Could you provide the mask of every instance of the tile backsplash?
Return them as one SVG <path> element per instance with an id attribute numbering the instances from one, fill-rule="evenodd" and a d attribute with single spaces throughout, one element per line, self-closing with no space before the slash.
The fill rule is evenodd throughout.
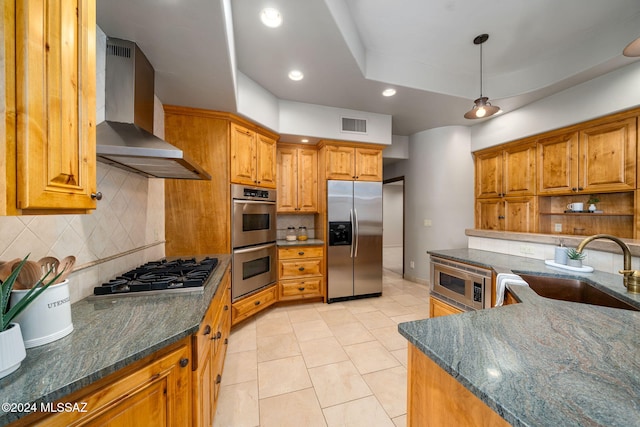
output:
<path id="1" fill-rule="evenodd" d="M 315 228 L 314 230 L 315 214 L 309 214 L 303 215 L 295 214 L 277 214 L 277 239 L 284 240 L 286 236 L 288 227 L 292 226 L 296 228 L 296 230 L 301 226 L 307 227 L 307 232 L 308 238 L 312 239 L 315 238 Z"/>

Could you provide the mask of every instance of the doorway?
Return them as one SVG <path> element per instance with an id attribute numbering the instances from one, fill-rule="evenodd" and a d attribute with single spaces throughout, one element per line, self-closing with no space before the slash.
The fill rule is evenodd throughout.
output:
<path id="1" fill-rule="evenodd" d="M 404 187 L 404 176 L 388 179 L 383 181 L 383 268 L 404 277 Z"/>

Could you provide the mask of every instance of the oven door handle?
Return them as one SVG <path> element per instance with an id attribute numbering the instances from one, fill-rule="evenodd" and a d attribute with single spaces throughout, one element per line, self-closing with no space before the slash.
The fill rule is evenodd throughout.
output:
<path id="1" fill-rule="evenodd" d="M 234 204 L 250 204 L 269 205 L 275 205 L 276 203 L 277 202 L 267 201 L 261 201 L 249 200 L 235 199 L 233 200 Z"/>
<path id="2" fill-rule="evenodd" d="M 265 249 L 271 248 L 276 246 L 276 243 L 267 243 L 269 244 L 265 244 L 257 246 L 253 246 L 246 248 L 240 249 L 236 249 L 232 252 L 235 254 L 241 254 L 254 252 Z"/>

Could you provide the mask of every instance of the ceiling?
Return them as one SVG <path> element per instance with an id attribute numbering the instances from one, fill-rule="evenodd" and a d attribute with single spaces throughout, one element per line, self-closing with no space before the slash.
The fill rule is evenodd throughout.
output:
<path id="1" fill-rule="evenodd" d="M 97 23 L 107 35 L 137 41 L 156 70 L 156 92 L 163 103 L 235 112 L 237 108 L 236 92 L 237 70 L 280 99 L 391 115 L 393 135 L 408 135 L 427 129 L 450 125 L 470 125 L 479 123 L 462 117 L 480 94 L 480 49 L 472 43 L 475 36 L 487 32 L 490 38 L 483 46 L 483 94 L 507 112 L 635 61 L 622 55 L 623 48 L 640 35 L 640 1 L 632 0 L 428 0 L 97 0 Z M 264 7 L 277 7 L 283 16 L 283 25 L 275 29 L 263 26 L 258 15 Z M 288 79 L 287 74 L 293 67 L 303 71 L 305 78 L 297 83 Z M 382 97 L 381 92 L 390 86 L 398 90 L 394 97 Z"/>

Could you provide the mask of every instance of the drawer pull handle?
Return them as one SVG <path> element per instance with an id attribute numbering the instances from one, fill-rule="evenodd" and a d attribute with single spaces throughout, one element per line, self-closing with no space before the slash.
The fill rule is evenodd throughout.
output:
<path id="1" fill-rule="evenodd" d="M 216 382 L 214 383 L 219 384 L 220 384 L 221 380 L 221 376 L 219 373 L 216 377 Z"/>
<path id="2" fill-rule="evenodd" d="M 189 359 L 187 358 L 184 358 L 180 359 L 179 363 L 182 368 L 186 367 L 189 363 Z"/>
<path id="3" fill-rule="evenodd" d="M 300 256 L 304 255 L 304 251 L 299 251 L 301 252 L 298 252 L 299 257 Z"/>
<path id="4" fill-rule="evenodd" d="M 218 331 L 216 335 L 216 339 L 220 339 L 222 335 L 220 331 Z"/>
<path id="5" fill-rule="evenodd" d="M 298 289 L 299 291 L 303 291 L 306 289 L 303 287 L 299 287 Z"/>
<path id="6" fill-rule="evenodd" d="M 259 301 L 255 301 L 254 304 L 256 306 L 260 305 L 260 301 L 258 300 Z"/>
<path id="7" fill-rule="evenodd" d="M 299 271 L 303 271 L 306 269 L 303 267 L 299 267 L 298 269 Z"/>
<path id="8" fill-rule="evenodd" d="M 228 343 L 228 338 L 225 338 L 224 343 L 226 346 Z"/>
<path id="9" fill-rule="evenodd" d="M 204 330 L 203 335 L 209 335 L 207 334 L 211 333 L 211 327 L 210 325 L 206 325 L 205 329 Z"/>
<path id="10" fill-rule="evenodd" d="M 228 311 L 229 309 L 228 305 L 225 305 L 224 307 L 224 311 Z"/>

